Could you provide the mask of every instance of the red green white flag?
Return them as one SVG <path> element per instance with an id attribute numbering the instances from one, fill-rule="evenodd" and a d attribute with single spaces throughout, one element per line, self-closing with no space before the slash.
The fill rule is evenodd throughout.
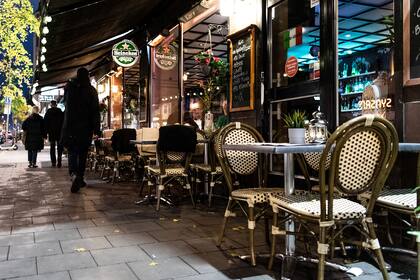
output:
<path id="1" fill-rule="evenodd" d="M 292 47 L 298 45 L 302 44 L 302 26 L 300 26 L 284 31 L 283 37 L 284 43 L 284 48 L 287 49 Z"/>

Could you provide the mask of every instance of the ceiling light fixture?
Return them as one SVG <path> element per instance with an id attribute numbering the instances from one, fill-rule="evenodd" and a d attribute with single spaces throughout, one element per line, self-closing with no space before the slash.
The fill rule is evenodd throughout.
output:
<path id="1" fill-rule="evenodd" d="M 51 22 L 52 21 L 52 17 L 50 16 L 45 16 L 43 22 L 46 24 Z"/>
<path id="2" fill-rule="evenodd" d="M 44 26 L 42 30 L 43 35 L 44 34 L 48 34 L 49 32 L 49 30 L 47 26 Z"/>
<path id="3" fill-rule="evenodd" d="M 345 36 L 346 38 L 350 38 L 351 36 L 351 34 L 346 34 Z"/>
<path id="4" fill-rule="evenodd" d="M 45 45 L 47 42 L 47 40 L 44 36 L 41 40 L 41 44 Z"/>
<path id="5" fill-rule="evenodd" d="M 47 52 L 47 51 L 46 47 L 42 46 L 41 49 L 41 53 L 43 54 Z"/>
<path id="6" fill-rule="evenodd" d="M 40 61 L 43 62 L 45 61 L 45 56 L 43 55 L 40 56 Z"/>

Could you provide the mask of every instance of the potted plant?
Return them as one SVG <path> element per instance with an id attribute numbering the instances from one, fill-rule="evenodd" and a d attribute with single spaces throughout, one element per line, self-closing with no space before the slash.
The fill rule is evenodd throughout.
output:
<path id="1" fill-rule="evenodd" d="M 297 110 L 295 111 L 294 111 L 290 114 L 285 114 L 283 118 L 285 125 L 288 129 L 288 133 L 289 143 L 294 144 L 304 144 L 305 142 L 305 128 L 304 128 L 306 117 L 306 113 L 303 111 Z"/>

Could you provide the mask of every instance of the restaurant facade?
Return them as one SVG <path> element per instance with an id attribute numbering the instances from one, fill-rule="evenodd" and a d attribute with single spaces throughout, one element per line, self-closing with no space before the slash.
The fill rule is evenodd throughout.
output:
<path id="1" fill-rule="evenodd" d="M 200 129 L 214 130 L 229 122 L 243 122 L 258 128 L 269 142 L 287 142 L 287 130 L 284 126 L 283 116 L 296 110 L 304 111 L 310 120 L 313 111 L 322 111 L 331 132 L 339 125 L 359 115 L 370 113 L 381 114 L 396 126 L 401 141 L 416 142 L 420 140 L 418 116 L 420 95 L 419 23 L 418 2 L 408 0 L 347 0 L 327 1 L 305 0 L 243 0 L 221 1 L 193 1 L 179 10 L 177 15 L 167 11 L 172 7 L 165 7 L 164 11 L 152 10 L 161 18 L 165 18 L 165 10 L 172 17 L 163 24 L 146 24 L 116 38 L 99 49 L 83 50 L 71 55 L 70 72 L 60 76 L 61 82 L 66 81 L 78 66 L 88 66 L 99 94 L 101 106 L 102 128 L 121 128 L 158 127 L 168 124 L 194 121 Z M 113 60 L 110 48 L 124 39 L 130 39 L 137 45 L 139 57 L 132 67 L 122 67 Z M 57 81 L 58 72 L 39 70 L 38 77 L 44 86 Z M 271 171 L 276 174 L 277 160 L 272 158 Z M 87 56 L 98 55 L 94 63 L 87 63 Z M 115 18 L 122 20 L 125 16 L 116 14 Z M 81 63 L 72 63 L 80 55 Z M 55 58 L 56 64 L 65 58 Z"/>

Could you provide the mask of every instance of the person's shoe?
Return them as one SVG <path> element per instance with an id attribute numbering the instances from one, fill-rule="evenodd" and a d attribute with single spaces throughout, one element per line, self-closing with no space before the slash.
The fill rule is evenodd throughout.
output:
<path id="1" fill-rule="evenodd" d="M 32 168 L 33 166 L 34 165 L 30 162 L 28 166 L 28 168 Z"/>
<path id="2" fill-rule="evenodd" d="M 38 168 L 38 167 L 35 163 L 34 165 L 33 163 L 32 168 Z"/>
<path id="3" fill-rule="evenodd" d="M 81 185 L 80 178 L 75 175 L 72 176 L 72 181 L 71 192 L 73 193 L 77 193 L 79 190 Z"/>
<path id="4" fill-rule="evenodd" d="M 52 163 L 52 167 L 56 167 L 56 163 Z"/>
<path id="5" fill-rule="evenodd" d="M 57 164 L 57 168 L 61 168 L 62 166 L 61 162 L 58 162 Z"/>

